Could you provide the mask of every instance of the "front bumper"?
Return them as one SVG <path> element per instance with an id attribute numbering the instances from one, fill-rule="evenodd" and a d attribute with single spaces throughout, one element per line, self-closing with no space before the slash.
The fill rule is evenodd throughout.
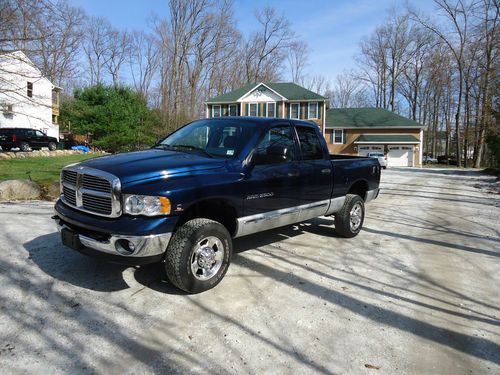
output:
<path id="1" fill-rule="evenodd" d="M 87 255 L 125 264 L 143 264 L 161 261 L 169 243 L 174 229 L 172 220 L 155 224 L 149 220 L 136 220 L 132 222 L 125 221 L 121 223 L 121 231 L 113 230 L 119 219 L 105 221 L 96 217 L 85 215 L 87 219 L 94 221 L 93 226 L 89 226 L 90 222 L 86 222 L 78 220 L 82 215 L 77 212 L 73 213 L 78 217 L 73 217 L 71 210 L 67 210 L 65 205 L 58 201 L 56 205 L 54 218 L 58 229 L 63 239 L 63 231 L 69 231 L 78 244 L 69 247 Z M 123 224 L 127 224 L 127 232 L 123 233 Z M 160 232 L 161 227 L 165 232 Z"/>

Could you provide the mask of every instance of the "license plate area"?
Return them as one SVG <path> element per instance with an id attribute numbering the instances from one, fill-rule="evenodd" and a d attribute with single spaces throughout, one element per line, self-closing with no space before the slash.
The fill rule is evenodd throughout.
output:
<path id="1" fill-rule="evenodd" d="M 81 242 L 77 233 L 67 228 L 63 228 L 61 232 L 61 235 L 62 243 L 66 246 L 70 248 L 75 250 L 79 250 L 83 248 L 83 246 Z"/>

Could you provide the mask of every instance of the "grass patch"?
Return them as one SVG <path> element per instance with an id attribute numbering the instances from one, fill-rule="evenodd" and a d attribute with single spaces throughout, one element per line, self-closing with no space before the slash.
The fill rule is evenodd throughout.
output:
<path id="1" fill-rule="evenodd" d="M 53 183 L 59 181 L 60 173 L 61 169 L 66 165 L 78 162 L 102 155 L 103 154 L 78 154 L 74 155 L 69 155 L 53 157 L 36 157 L 21 159 L 17 159 L 0 160 L 0 181 L 9 180 L 21 180 L 30 179 L 39 184 L 42 188 L 46 188 Z"/>

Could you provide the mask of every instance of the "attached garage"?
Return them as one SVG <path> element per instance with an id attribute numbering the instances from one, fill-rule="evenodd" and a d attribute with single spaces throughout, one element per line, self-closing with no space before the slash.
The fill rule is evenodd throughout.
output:
<path id="1" fill-rule="evenodd" d="M 419 147 L 420 142 L 414 135 L 407 135 L 395 134 L 383 135 L 361 134 L 354 143 L 356 146 L 358 151 L 358 155 L 363 156 L 367 155 L 368 152 L 379 151 L 383 152 L 386 155 L 388 167 L 412 167 L 415 165 L 414 160 L 418 160 Z"/>
<path id="2" fill-rule="evenodd" d="M 409 145 L 389 145 L 388 147 L 387 158 L 388 166 L 393 167 L 400 167 L 413 166 L 413 146 Z"/>

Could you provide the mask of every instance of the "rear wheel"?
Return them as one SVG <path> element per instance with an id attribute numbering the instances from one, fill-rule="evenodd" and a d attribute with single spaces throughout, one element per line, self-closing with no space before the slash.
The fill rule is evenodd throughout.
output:
<path id="1" fill-rule="evenodd" d="M 182 225 L 174 234 L 167 249 L 165 259 L 165 268 L 168 279 L 177 287 L 189 293 L 199 293 L 215 287 L 223 278 L 229 267 L 232 249 L 231 235 L 223 225 L 215 221 L 207 219 L 193 219 Z"/>
<path id="2" fill-rule="evenodd" d="M 335 228 L 337 233 L 344 237 L 350 238 L 356 236 L 361 230 L 364 220 L 364 200 L 358 195 L 352 194 L 348 194 L 341 210 L 335 214 Z"/>
<path id="3" fill-rule="evenodd" d="M 30 147 L 28 143 L 26 142 L 21 142 L 20 145 L 20 150 L 24 152 L 26 152 L 30 150 Z"/>
<path id="4" fill-rule="evenodd" d="M 57 144 L 54 142 L 49 142 L 48 147 L 49 150 L 51 151 L 55 151 L 57 147 Z"/>

